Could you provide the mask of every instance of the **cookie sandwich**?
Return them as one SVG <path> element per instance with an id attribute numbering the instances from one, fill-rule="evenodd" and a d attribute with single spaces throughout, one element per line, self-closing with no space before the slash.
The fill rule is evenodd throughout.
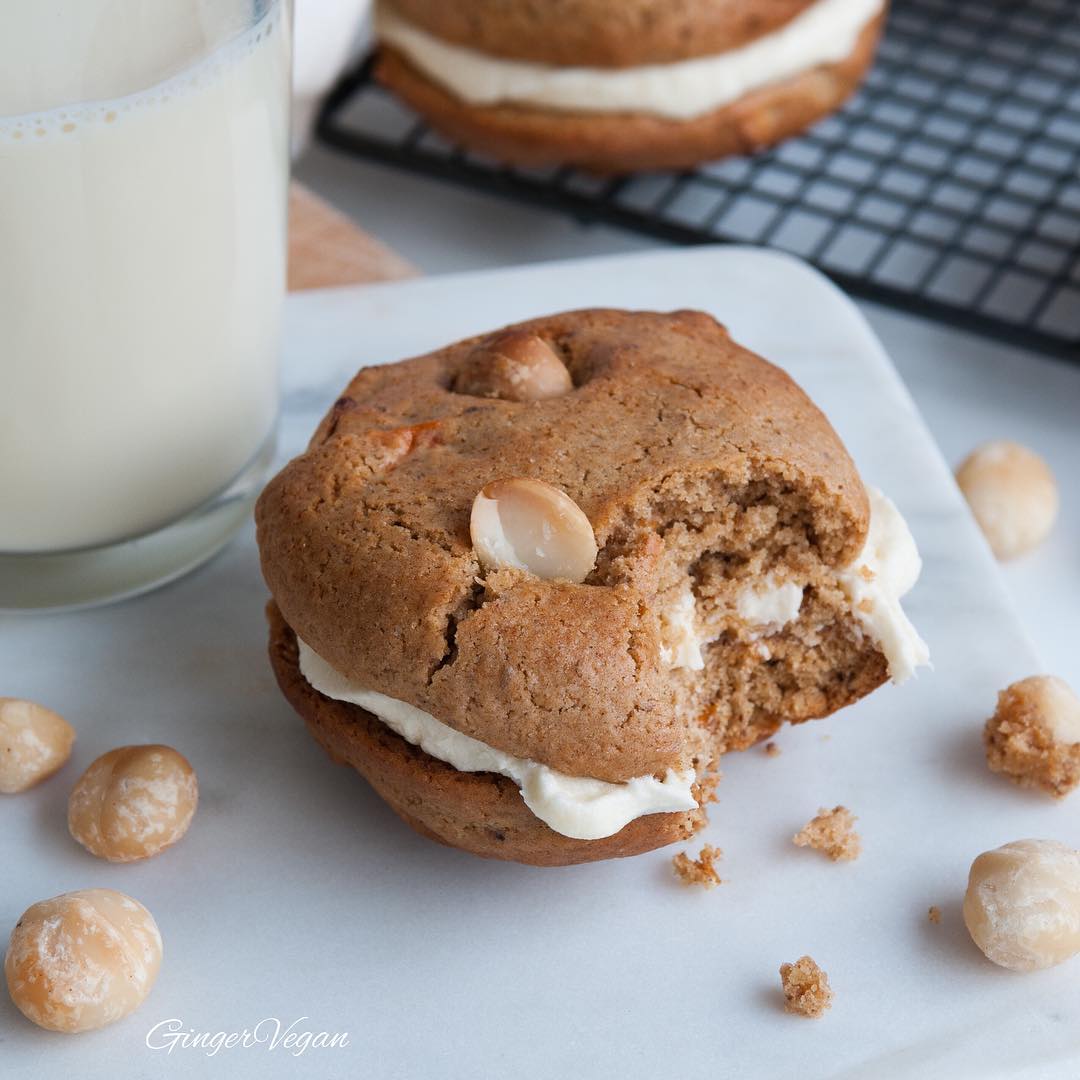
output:
<path id="1" fill-rule="evenodd" d="M 446 137 L 507 163 L 528 166 L 566 163 L 601 173 L 687 168 L 712 159 L 755 151 L 795 134 L 837 109 L 857 87 L 873 60 L 889 0 L 687 0 L 676 5 L 658 0 L 553 0 L 540 4 L 517 0 L 380 0 L 375 23 L 380 52 L 375 75 Z"/>
<path id="2" fill-rule="evenodd" d="M 863 697 L 890 678 L 901 683 L 928 659 L 926 647 L 899 604 L 921 570 L 915 543 L 895 506 L 862 480 L 828 420 L 784 372 L 736 344 L 708 314 L 588 310 L 552 315 L 453 344 L 423 356 L 360 371 L 320 424 L 308 448 L 269 483 L 255 510 L 262 567 L 270 592 L 270 655 L 282 691 L 332 758 L 356 768 L 401 818 L 422 834 L 479 855 L 549 865 L 629 855 L 687 838 L 703 821 L 704 784 L 717 757 L 772 736 L 781 725 L 825 716 Z"/>

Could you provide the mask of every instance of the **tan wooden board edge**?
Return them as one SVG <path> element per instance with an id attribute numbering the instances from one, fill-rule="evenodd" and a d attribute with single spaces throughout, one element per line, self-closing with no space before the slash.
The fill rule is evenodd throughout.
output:
<path id="1" fill-rule="evenodd" d="M 356 226 L 347 216 L 297 182 L 290 186 L 289 217 L 288 289 L 292 291 L 400 279 L 419 275 L 418 271 L 406 260 Z"/>

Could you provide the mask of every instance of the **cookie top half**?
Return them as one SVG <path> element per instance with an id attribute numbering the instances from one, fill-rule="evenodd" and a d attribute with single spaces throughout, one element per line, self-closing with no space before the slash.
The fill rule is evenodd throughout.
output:
<path id="1" fill-rule="evenodd" d="M 583 310 L 544 317 L 448 346 L 426 355 L 360 371 L 324 418 L 307 449 L 272 480 L 258 502 L 256 517 L 264 576 L 287 622 L 323 659 L 364 687 L 408 702 L 492 746 L 573 775 L 616 781 L 686 766 L 690 745 L 663 662 L 658 599 L 684 588 L 701 558 L 720 556 L 733 575 L 754 552 L 758 568 L 810 560 L 822 566 L 843 567 L 860 551 L 867 533 L 868 501 L 854 465 L 824 416 L 784 372 L 733 342 L 723 327 L 706 314 Z M 583 510 L 593 528 L 600 555 L 584 582 L 545 580 L 512 569 L 484 573 L 470 538 L 470 512 L 477 493 L 490 482 L 513 477 L 535 478 L 561 489 Z"/>
<path id="2" fill-rule="evenodd" d="M 672 62 L 727 52 L 775 31 L 813 5 L 816 0 L 544 0 L 543 4 L 519 0 L 387 0 L 387 7 L 420 28 L 448 42 L 502 58 L 562 66 L 607 67 L 616 68 Z"/>

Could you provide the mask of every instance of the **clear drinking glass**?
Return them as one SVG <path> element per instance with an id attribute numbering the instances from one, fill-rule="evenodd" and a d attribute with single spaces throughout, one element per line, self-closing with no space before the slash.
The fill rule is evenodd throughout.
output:
<path id="1" fill-rule="evenodd" d="M 285 273 L 292 0 L 5 0 L 0 6 L 0 609 L 74 606 L 135 593 L 189 570 L 219 549 L 246 517 L 271 461 L 278 404 L 278 351 Z"/>

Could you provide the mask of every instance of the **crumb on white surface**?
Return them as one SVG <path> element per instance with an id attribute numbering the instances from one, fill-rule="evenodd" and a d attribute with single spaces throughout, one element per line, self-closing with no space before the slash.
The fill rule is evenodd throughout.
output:
<path id="1" fill-rule="evenodd" d="M 810 956 L 804 955 L 794 963 L 783 963 L 779 970 L 785 1001 L 785 1008 L 788 1012 L 812 1018 L 819 1018 L 830 1008 L 833 998 L 833 993 L 829 985 L 827 974 Z"/>
<path id="2" fill-rule="evenodd" d="M 672 857 L 672 865 L 676 874 L 685 885 L 697 885 L 710 889 L 723 882 L 716 869 L 716 863 L 722 856 L 722 849 L 704 844 L 697 859 L 692 859 L 685 851 Z"/>
<path id="3" fill-rule="evenodd" d="M 1038 788 L 1057 798 L 1064 797 L 1080 785 L 1080 699 L 1063 679 L 1039 674 L 1016 682 L 1000 692 L 995 712 L 985 725 L 983 739 L 989 768 L 1004 775 L 1019 786 Z"/>
<path id="4" fill-rule="evenodd" d="M 813 848 L 822 852 L 833 861 L 850 861 L 856 859 L 861 852 L 861 838 L 854 829 L 855 817 L 845 806 L 837 806 L 832 809 L 821 808 L 816 816 L 792 838 L 796 846 Z"/>

